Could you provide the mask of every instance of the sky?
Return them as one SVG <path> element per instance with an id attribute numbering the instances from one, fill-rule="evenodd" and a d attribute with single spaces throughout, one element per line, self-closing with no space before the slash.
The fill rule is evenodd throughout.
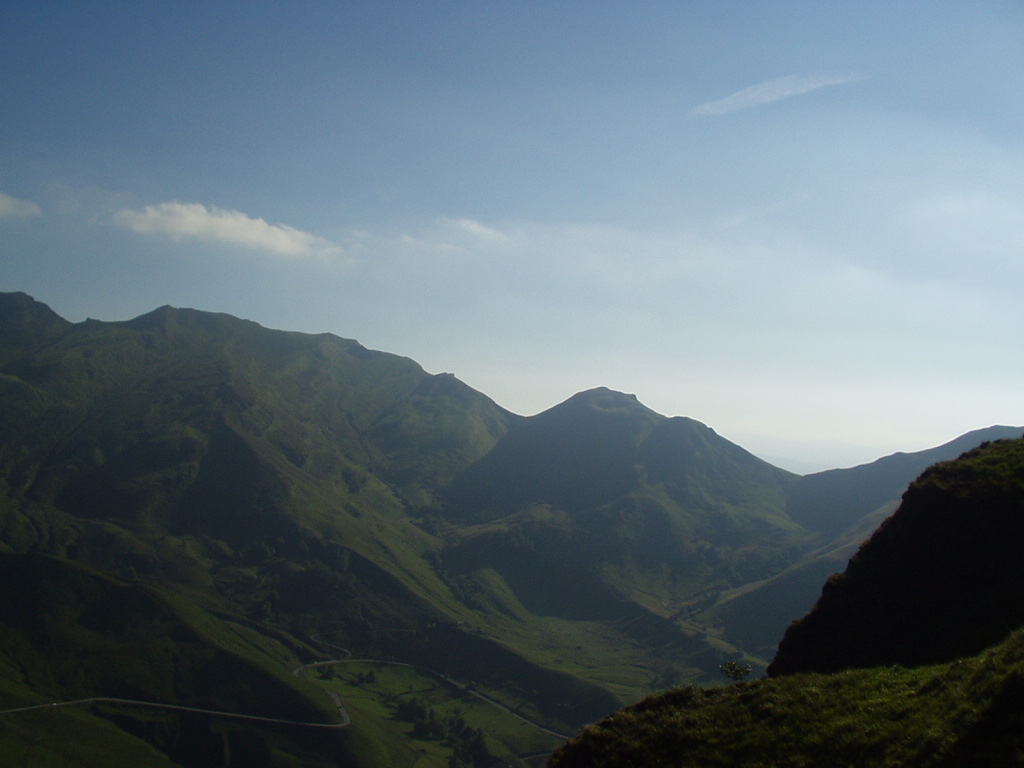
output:
<path id="1" fill-rule="evenodd" d="M 333 334 L 414 359 L 431 373 L 450 372 L 515 413 L 532 415 L 597 385 L 631 393 L 660 414 L 694 418 L 773 463 L 801 472 L 863 463 L 894 452 L 923 450 L 990 424 L 1024 425 L 1024 300 L 1024 6 L 1018 2 L 811 2 L 496 0 L 434 2 L 37 1 L 0 4 L 0 291 L 26 291 L 69 320 L 126 320 L 166 304 L 229 313 L 271 328 Z"/>

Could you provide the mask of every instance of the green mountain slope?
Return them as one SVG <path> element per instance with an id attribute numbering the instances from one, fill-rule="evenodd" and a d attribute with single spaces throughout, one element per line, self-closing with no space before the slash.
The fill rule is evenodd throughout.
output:
<path id="1" fill-rule="evenodd" d="M 0 550 L 38 551 L 84 563 L 122 577 L 170 586 L 202 605 L 277 624 L 302 637 L 329 629 L 337 644 L 369 658 L 395 658 L 444 671 L 502 692 L 559 728 L 569 728 L 617 708 L 620 700 L 608 690 L 532 659 L 483 625 L 435 569 L 444 541 L 428 531 L 438 515 L 439 489 L 492 447 L 517 418 L 448 375 L 431 376 L 407 359 L 375 352 L 339 338 L 275 332 L 223 315 L 164 308 L 126 323 L 57 324 L 57 333 L 17 334 L 0 373 L 0 471 Z M 28 316 L 51 320 L 49 311 L 28 301 Z M 26 306 L 26 296 L 6 294 L 0 304 Z"/>
<path id="2" fill-rule="evenodd" d="M 960 459 L 933 466 L 908 488 L 899 510 L 877 530 L 851 561 L 845 573 L 830 580 L 813 611 L 788 629 L 769 672 L 775 675 L 806 671 L 832 671 L 849 667 L 933 663 L 973 654 L 995 643 L 1024 623 L 1024 560 L 1019 556 L 1024 542 L 1024 439 L 992 443 L 964 454 Z"/>
<path id="3" fill-rule="evenodd" d="M 751 657 L 770 659 L 775 656 L 778 645 L 792 621 L 810 611 L 821 593 L 822 587 L 832 575 L 842 571 L 860 546 L 898 507 L 898 501 L 893 501 L 860 518 L 857 524 L 801 556 L 794 565 L 767 579 L 747 585 L 723 594 L 718 602 L 699 615 L 702 620 L 722 626 L 725 634 Z"/>
<path id="4" fill-rule="evenodd" d="M 982 654 L 952 663 L 911 669 L 892 667 L 843 671 L 833 674 L 802 674 L 713 689 L 684 688 L 654 696 L 591 727 L 560 749 L 549 763 L 551 768 L 620 768 L 625 765 L 652 768 L 741 768 L 842 766 L 846 768 L 961 768 L 965 766 L 1008 768 L 1021 765 L 1024 752 L 1024 634 L 1017 632 L 1003 643 Z"/>
<path id="5" fill-rule="evenodd" d="M 160 589 L 184 606 L 253 626 L 297 649 L 329 633 L 336 654 L 416 665 L 416 674 L 468 699 L 525 716 L 538 733 L 570 732 L 654 691 L 689 680 L 716 680 L 718 665 L 751 650 L 747 637 L 708 609 L 801 563 L 811 554 L 840 546 L 820 525 L 821 509 L 796 521 L 788 509 L 801 478 L 767 464 L 694 420 L 657 415 L 629 395 L 596 388 L 531 418 L 517 417 L 448 374 L 430 375 L 412 361 L 336 337 L 275 331 L 226 315 L 164 307 L 130 321 L 69 323 L 23 294 L 0 295 L 0 553 L 37 553 L 95 569 L 114 580 Z M 390 764 L 396 753 L 373 749 L 371 733 L 392 733 L 396 691 L 378 691 L 365 728 L 345 736 L 366 766 Z M 495 729 L 486 736 L 493 755 L 514 752 L 515 740 Z M 427 764 L 441 765 L 453 754 L 434 744 Z M 129 670 L 153 650 L 140 642 Z M 418 755 L 413 733 L 401 753 Z"/>
<path id="6" fill-rule="evenodd" d="M 907 491 L 900 509 L 871 537 L 843 575 L 830 584 L 812 613 L 789 629 L 768 679 L 711 690 L 681 689 L 650 698 L 590 728 L 560 750 L 551 762 L 553 768 L 577 766 L 819 766 L 1014 766 L 1024 759 L 1024 612 L 1021 598 L 1024 574 L 1019 555 L 1024 536 L 1024 439 L 991 443 L 927 470 Z"/>
<path id="7" fill-rule="evenodd" d="M 547 668 L 552 654 L 533 645 L 523 623 L 603 621 L 623 645 L 681 643 L 693 654 L 707 651 L 700 628 L 679 624 L 674 617 L 708 592 L 763 576 L 791 560 L 808 538 L 784 513 L 783 488 L 794 476 L 771 467 L 692 420 L 663 418 L 626 396 L 598 389 L 530 419 L 515 417 L 449 375 L 429 376 L 414 363 L 342 339 L 272 331 L 228 316 L 165 307 L 128 322 L 66 324 L 22 295 L 8 295 L 4 302 L 51 330 L 17 337 L 4 368 L 4 427 L 13 437 L 0 451 L 0 466 L 11 490 L 3 541 L 15 551 L 35 547 L 129 576 L 163 579 L 242 608 L 255 618 L 278 618 L 297 630 L 343 626 L 347 643 L 380 653 L 422 654 L 422 644 L 404 643 L 403 635 L 440 622 L 467 626 Z M 662 659 L 636 658 L 637 667 L 670 668 L 676 660 L 666 651 Z M 580 627 L 558 626 L 545 628 L 575 647 Z M 614 689 L 640 692 L 653 681 L 634 676 L 635 682 Z M 713 670 L 720 648 L 692 669 Z M 600 661 L 592 659 L 560 670 L 577 674 Z M 600 672 L 586 675 L 601 686 L 610 683 Z M 523 542 L 536 554 L 520 558 Z"/>
<path id="8" fill-rule="evenodd" d="M 637 600 L 661 615 L 671 615 L 673 601 L 721 583 L 733 583 L 769 572 L 771 562 L 789 547 L 799 547 L 805 537 L 785 514 L 782 491 L 792 476 L 763 462 L 694 420 L 661 416 L 643 406 L 632 396 L 600 389 L 582 393 L 522 424 L 455 482 L 445 511 L 453 520 L 477 523 L 464 540 L 444 553 L 452 568 L 493 567 L 519 584 L 532 577 L 537 586 L 515 591 L 528 601 L 555 577 L 568 588 L 567 577 L 581 582 L 558 610 L 552 604 L 546 611 L 595 612 L 617 600 Z"/>
<path id="9" fill-rule="evenodd" d="M 444 508 L 447 519 L 460 527 L 440 556 L 448 578 L 473 590 L 481 603 L 521 622 L 528 613 L 551 621 L 602 622 L 628 646 L 654 649 L 636 662 L 655 671 L 646 684 L 656 687 L 658 674 L 713 675 L 723 655 L 737 652 L 707 628 L 690 620 L 695 607 L 709 603 L 718 592 L 767 575 L 790 563 L 812 538 L 785 515 L 784 488 L 796 477 L 771 466 L 689 418 L 666 418 L 646 408 L 630 395 L 598 389 L 578 394 L 566 402 L 514 426 L 499 444 L 452 483 Z"/>
<path id="10" fill-rule="evenodd" d="M 293 651 L 270 636 L 217 617 L 143 584 L 120 582 L 91 569 L 38 554 L 0 556 L 0 578 L 6 586 L 0 594 L 0 739 L 7 764 L 56 765 L 167 765 L 167 759 L 181 765 L 272 765 L 274 752 L 302 757 L 307 765 L 332 765 L 343 755 L 337 731 L 245 719 L 240 715 L 313 723 L 338 723 L 340 714 L 323 691 L 289 673 L 298 664 Z M 112 702 L 110 698 L 231 713 L 221 716 L 180 709 Z M 58 703 L 101 697 L 109 700 L 66 708 Z"/>
<path id="11" fill-rule="evenodd" d="M 938 447 L 912 453 L 897 453 L 864 465 L 806 475 L 786 486 L 786 509 L 788 514 L 817 535 L 819 544 L 805 553 L 792 565 L 769 579 L 726 593 L 719 602 L 700 617 L 707 622 L 722 625 L 726 635 L 754 657 L 772 658 L 789 624 L 812 609 L 820 594 L 822 586 L 832 574 L 842 571 L 859 546 L 897 509 L 902 492 L 925 468 L 937 462 L 954 459 L 965 451 L 989 441 L 1019 437 L 1024 431 L 1019 427 L 994 426 L 970 432 Z"/>

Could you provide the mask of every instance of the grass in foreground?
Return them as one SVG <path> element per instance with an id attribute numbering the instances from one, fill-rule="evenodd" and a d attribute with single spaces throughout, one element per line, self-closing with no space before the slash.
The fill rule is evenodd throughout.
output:
<path id="1" fill-rule="evenodd" d="M 652 697 L 587 729 L 556 754 L 551 768 L 700 765 L 704 768 L 788 766 L 794 768 L 817 766 L 950 768 L 963 765 L 1010 766 L 1024 765 L 1024 631 L 1019 631 L 1001 645 L 978 656 L 942 665 L 912 669 L 898 667 L 848 671 L 832 675 L 797 675 L 708 690 L 687 687 Z"/>

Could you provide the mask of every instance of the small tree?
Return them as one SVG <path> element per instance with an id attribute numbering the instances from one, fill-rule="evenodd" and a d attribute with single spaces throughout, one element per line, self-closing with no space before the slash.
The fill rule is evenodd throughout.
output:
<path id="1" fill-rule="evenodd" d="M 723 663 L 719 668 L 722 674 L 734 682 L 743 682 L 752 672 L 752 667 L 748 664 L 743 664 L 734 660 Z"/>

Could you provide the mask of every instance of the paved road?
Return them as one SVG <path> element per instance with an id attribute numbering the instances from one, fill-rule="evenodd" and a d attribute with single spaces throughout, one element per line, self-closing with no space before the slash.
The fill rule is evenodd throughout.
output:
<path id="1" fill-rule="evenodd" d="M 72 706 L 79 706 L 97 703 L 129 705 L 197 713 L 244 720 L 311 727 L 337 729 L 347 726 L 350 721 L 341 707 L 339 700 L 332 695 L 342 712 L 344 722 L 336 723 L 317 723 L 257 716 L 234 712 L 230 712 L 154 702 L 110 697 L 94 697 L 76 700 L 56 702 L 4 710 L 0 710 L 0 715 L 5 715 L 36 710 L 51 709 Z"/>
<path id="2" fill-rule="evenodd" d="M 0 710 L 0 715 L 72 706 L 82 706 L 97 703 L 128 705 L 197 713 L 244 720 L 309 727 L 338 729 L 348 727 L 352 721 L 338 694 L 331 691 L 326 691 L 338 709 L 341 720 L 337 723 L 315 723 L 257 716 L 234 712 L 222 711 L 147 701 L 110 697 L 92 697 L 77 700 L 54 702 L 4 710 Z M 536 729 L 560 739 L 567 740 L 571 737 L 547 728 L 514 711 L 497 701 L 486 696 L 471 688 L 469 684 L 461 683 L 446 675 L 435 670 L 407 663 L 376 659 L 353 659 L 347 649 L 333 646 L 348 654 L 348 658 L 316 662 L 296 667 L 291 671 L 297 678 L 303 670 L 319 667 L 353 663 L 369 663 L 405 667 L 437 677 L 453 687 L 505 712 Z"/>

